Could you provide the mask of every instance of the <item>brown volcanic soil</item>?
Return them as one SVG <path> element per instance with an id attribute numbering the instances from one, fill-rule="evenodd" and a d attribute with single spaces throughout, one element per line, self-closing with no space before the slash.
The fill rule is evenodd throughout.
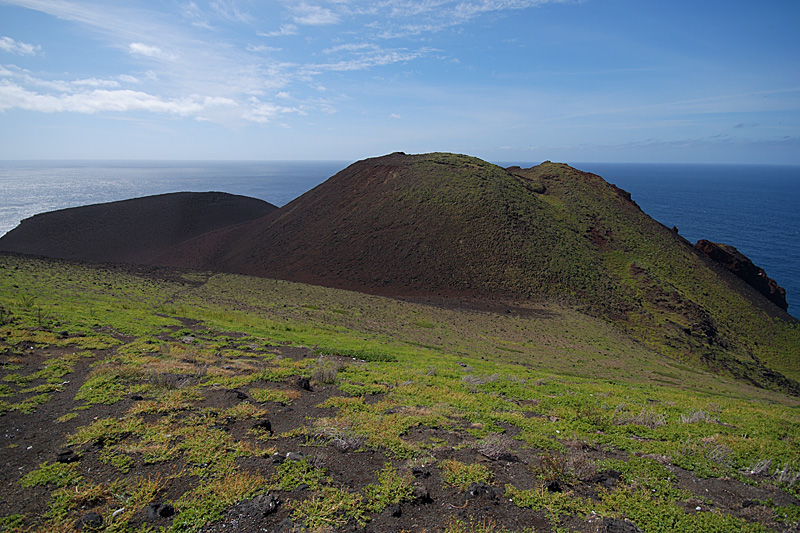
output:
<path id="1" fill-rule="evenodd" d="M 598 493 L 624 482 L 616 472 L 591 469 L 592 462 L 604 459 L 629 459 L 626 453 L 610 447 L 597 448 L 576 443 L 568 452 L 583 475 L 552 487 L 534 473 L 542 452 L 510 439 L 508 452 L 497 458 L 486 457 L 467 444 L 476 442 L 465 430 L 430 427 L 411 428 L 407 440 L 442 443 L 433 453 L 438 463 L 451 458 L 467 464 L 481 463 L 493 473 L 492 481 L 463 490 L 444 484 L 439 466 L 419 465 L 411 468 L 418 497 L 389 507 L 372 517 L 365 528 L 351 522 L 336 531 L 369 533 L 397 531 L 436 532 L 451 531 L 456 520 L 473 526 L 455 531 L 555 531 L 546 512 L 517 507 L 505 494 L 506 483 L 522 490 L 537 489 L 570 492 L 596 501 Z M 21 514 L 27 517 L 26 526 L 38 525 L 30 519 L 43 516 L 50 504 L 54 486 L 22 488 L 20 478 L 47 463 L 62 462 L 63 452 L 73 452 L 68 461 L 78 463 L 78 472 L 93 483 L 109 483 L 121 474 L 102 460 L 103 443 L 67 446 L 68 435 L 100 418 L 122 419 L 142 398 L 128 397 L 110 405 L 94 405 L 85 410 L 73 399 L 94 365 L 114 354 L 113 350 L 95 350 L 93 357 L 81 360 L 52 399 L 32 413 L 10 412 L 1 415 L 3 445 L 0 449 L 0 517 Z M 230 408 L 240 403 L 253 403 L 268 410 L 274 438 L 260 442 L 248 433 L 255 421 L 230 417 L 222 429 L 239 441 L 247 441 L 257 448 L 276 448 L 276 453 L 242 458 L 238 464 L 245 471 L 268 477 L 275 473 L 280 461 L 292 452 L 325 469 L 335 485 L 357 493 L 377 481 L 377 474 L 387 462 L 407 471 L 409 466 L 371 447 L 342 451 L 329 441 L 307 442 L 305 437 L 291 436 L 291 431 L 333 414 L 334 409 L 317 407 L 328 398 L 346 395 L 332 385 L 312 382 L 309 390 L 296 386 L 296 375 L 280 383 L 265 383 L 263 387 L 296 388 L 297 396 L 288 404 L 255 401 L 236 389 L 205 387 L 202 400 L 190 411 Z M 677 479 L 676 487 L 690 492 L 695 496 L 686 501 L 687 511 L 721 512 L 789 532 L 797 529 L 774 521 L 772 511 L 764 502 L 774 505 L 799 505 L 800 501 L 772 485 L 756 487 L 728 478 L 703 479 L 676 466 L 667 466 Z M 231 505 L 220 519 L 199 529 L 204 533 L 276 533 L 307 530 L 290 522 L 290 504 L 310 498 L 313 491 L 300 487 L 292 491 L 278 491 Z M 178 460 L 149 464 L 137 458 L 130 473 L 135 477 L 167 480 L 152 504 L 177 500 L 189 488 Z M 589 533 L 642 531 L 627 519 L 572 517 L 566 523 L 570 531 Z M 14 372 L 25 377 L 40 369 L 42 361 L 76 350 L 68 348 L 45 348 L 33 345 L 24 347 L 25 357 L 13 359 L 22 366 Z M 170 527 L 174 516 L 148 516 L 147 506 L 137 511 L 127 526 Z M 68 512 L 78 531 L 79 518 L 95 511 L 107 515 L 113 510 L 100 497 Z M 316 357 L 308 347 L 276 346 L 268 349 L 279 357 L 296 360 Z M 200 339 L 200 325 L 187 320 L 181 331 L 191 330 Z M 245 356 L 255 356 L 263 348 L 241 345 Z M 154 416 L 148 422 L 183 415 L 177 411 Z M 59 423 L 58 417 L 71 411 L 77 417 Z M 168 333 L 159 336 L 159 341 L 176 342 Z M 0 368 L 8 364 L 7 355 L 0 355 Z M 272 511 L 267 502 L 274 498 L 279 504 Z M 175 375 L 176 386 L 188 376 Z M 122 342 L 131 342 L 133 337 L 117 336 Z M 382 395 L 374 395 L 369 402 L 380 402 Z M 519 431 L 509 425 L 509 438 Z"/>
<path id="2" fill-rule="evenodd" d="M 476 158 L 451 154 L 394 154 L 357 162 L 274 213 L 246 225 L 208 234 L 187 242 L 155 260 L 156 264 L 181 268 L 204 269 L 296 281 L 390 296 L 427 297 L 477 296 L 490 299 L 507 296 L 526 297 L 537 291 L 527 283 L 533 276 L 522 249 L 531 237 L 531 225 L 516 219 L 537 202 L 523 178 Z M 623 199 L 622 208 L 640 211 L 630 199 Z M 561 228 L 535 228 L 544 232 Z"/>
<path id="3" fill-rule="evenodd" d="M 180 192 L 66 209 L 39 214 L 22 221 L 19 226 L 0 238 L 0 250 L 65 259 L 101 262 L 149 264 L 153 258 L 184 241 L 208 232 L 249 221 L 272 213 L 278 207 L 258 199 L 218 192 L 193 193 Z"/>

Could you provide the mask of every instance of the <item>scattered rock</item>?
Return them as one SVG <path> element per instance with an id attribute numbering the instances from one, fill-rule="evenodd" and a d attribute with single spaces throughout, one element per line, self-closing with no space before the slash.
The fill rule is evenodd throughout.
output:
<path id="1" fill-rule="evenodd" d="M 148 520 L 155 520 L 161 518 L 167 518 L 174 515 L 174 507 L 168 504 L 150 503 L 146 508 L 145 512 Z"/>
<path id="2" fill-rule="evenodd" d="M 257 496 L 243 504 L 242 507 L 248 507 L 256 511 L 265 517 L 275 512 L 280 504 L 280 500 L 275 496 L 271 494 L 266 494 Z"/>
<path id="3" fill-rule="evenodd" d="M 304 377 L 300 377 L 297 381 L 297 385 L 301 390 L 305 390 L 310 392 L 314 391 L 313 390 L 311 386 L 309 378 Z"/>
<path id="4" fill-rule="evenodd" d="M 248 399 L 248 395 L 240 391 L 236 390 L 232 392 L 234 392 L 238 400 L 244 400 Z"/>
<path id="5" fill-rule="evenodd" d="M 90 531 L 99 530 L 103 525 L 103 520 L 102 516 L 95 512 L 89 512 L 81 517 L 75 524 L 75 529 L 79 531 Z"/>
<path id="6" fill-rule="evenodd" d="M 257 422 L 252 425 L 253 429 L 260 429 L 268 432 L 271 434 L 273 433 L 271 425 L 271 421 L 265 419 Z"/>
<path id="7" fill-rule="evenodd" d="M 587 480 L 588 482 L 605 486 L 609 488 L 615 486 L 621 477 L 621 473 L 612 469 L 599 472 Z"/>
<path id="8" fill-rule="evenodd" d="M 401 504 L 395 504 L 389 507 L 389 511 L 392 517 L 398 518 L 402 516 L 402 509 L 400 505 Z"/>
<path id="9" fill-rule="evenodd" d="M 562 492 L 562 488 L 560 484 L 557 480 L 553 480 L 546 485 L 546 488 L 548 492 L 558 492 L 558 493 Z"/>
<path id="10" fill-rule="evenodd" d="M 75 453 L 71 450 L 65 450 L 57 454 L 57 459 L 56 459 L 58 463 L 70 463 L 78 461 L 81 457 Z"/>
<path id="11" fill-rule="evenodd" d="M 286 518 L 274 529 L 273 529 L 271 533 L 292 533 L 304 531 L 308 531 L 305 527 L 299 524 L 294 524 L 290 518 Z"/>
<path id="12" fill-rule="evenodd" d="M 603 531 L 607 533 L 642 533 L 642 530 L 633 523 L 626 519 L 606 518 L 603 521 Z"/>
<path id="13" fill-rule="evenodd" d="M 290 461 L 299 461 L 303 459 L 305 457 L 301 454 L 296 452 L 288 452 L 285 457 L 285 460 Z"/>
<path id="14" fill-rule="evenodd" d="M 429 504 L 433 502 L 433 500 L 428 489 L 424 485 L 420 484 L 415 484 L 413 488 L 412 499 L 415 503 L 422 504 Z"/>
<path id="15" fill-rule="evenodd" d="M 505 494 L 503 489 L 489 485 L 482 482 L 480 483 L 472 483 L 467 490 L 467 494 L 472 497 L 485 497 L 491 500 L 497 500 Z"/>
<path id="16" fill-rule="evenodd" d="M 423 467 L 413 467 L 411 470 L 412 475 L 416 478 L 428 478 L 431 474 L 430 469 Z"/>
<path id="17" fill-rule="evenodd" d="M 130 400 L 135 401 L 141 401 L 144 399 L 143 396 L 142 396 L 138 394 L 131 394 L 129 397 Z"/>

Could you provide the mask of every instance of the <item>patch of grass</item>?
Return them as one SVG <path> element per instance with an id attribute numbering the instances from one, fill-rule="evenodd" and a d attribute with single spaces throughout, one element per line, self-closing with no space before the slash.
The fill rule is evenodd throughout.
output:
<path id="1" fill-rule="evenodd" d="M 199 485 L 194 489 L 186 493 L 175 503 L 176 514 L 169 531 L 176 533 L 191 533 L 197 531 L 205 524 L 220 518 L 224 509 L 237 502 L 257 494 L 266 488 L 266 480 L 258 475 L 243 472 L 239 473 L 231 473 L 225 476 Z"/>
<path id="2" fill-rule="evenodd" d="M 373 485 L 369 485 L 365 488 L 366 508 L 369 512 L 377 513 L 389 506 L 411 499 L 413 492 L 413 478 L 409 472 L 400 473 L 388 462 L 378 475 L 378 483 Z"/>
<path id="3" fill-rule="evenodd" d="M 320 356 L 317 360 L 315 365 L 311 373 L 311 379 L 317 383 L 326 384 L 332 384 L 336 383 L 338 374 L 345 366 L 341 361 L 328 357 Z"/>
<path id="4" fill-rule="evenodd" d="M 45 462 L 41 464 L 39 469 L 30 472 L 20 479 L 20 484 L 24 487 L 54 485 L 57 487 L 63 487 L 77 483 L 83 478 L 77 471 L 78 464 L 72 463 L 55 463 L 51 464 Z"/>
<path id="5" fill-rule="evenodd" d="M 460 462 L 454 459 L 448 459 L 438 463 L 442 472 L 442 479 L 445 485 L 453 486 L 462 491 L 466 490 L 472 483 L 483 483 L 491 481 L 492 477 L 491 471 L 483 465 L 478 463 L 468 464 Z"/>
<path id="6" fill-rule="evenodd" d="M 624 516 L 630 519 L 645 531 L 664 533 L 676 531 L 689 531 L 703 533 L 715 533 L 728 531 L 747 532 L 767 532 L 766 528 L 760 524 L 752 524 L 733 516 L 709 511 L 688 514 L 681 505 L 675 502 L 658 498 L 645 491 L 625 488 L 624 489 L 600 493 L 605 513 Z"/>
<path id="7" fill-rule="evenodd" d="M 75 397 L 76 400 L 84 401 L 87 406 L 95 404 L 102 404 L 109 405 L 119 401 L 127 394 L 127 381 L 130 376 L 120 371 L 110 370 L 100 370 L 92 373 L 80 388 Z"/>
<path id="8" fill-rule="evenodd" d="M 339 529 L 351 522 L 362 528 L 367 522 L 366 514 L 362 496 L 336 487 L 323 487 L 314 493 L 311 498 L 296 502 L 292 506 L 292 519 L 313 531 L 329 531 Z"/>
<path id="9" fill-rule="evenodd" d="M 271 479 L 269 487 L 273 490 L 291 491 L 301 485 L 306 485 L 312 490 L 319 490 L 325 485 L 331 482 L 331 478 L 327 474 L 325 469 L 314 466 L 309 463 L 306 458 L 296 461 L 285 461 L 278 466 L 274 475 Z"/>
<path id="10" fill-rule="evenodd" d="M 284 405 L 288 405 L 301 396 L 300 392 L 296 390 L 266 389 L 260 389 L 252 388 L 247 392 L 254 401 L 261 402 L 271 402 L 280 403 Z"/>
<path id="11" fill-rule="evenodd" d="M 3 517 L 0 517 L 0 531 L 16 532 L 22 528 L 24 521 L 24 516 L 19 514 L 15 514 Z"/>
<path id="12" fill-rule="evenodd" d="M 494 519 L 487 517 L 479 518 L 471 517 L 467 520 L 463 520 L 455 517 L 450 517 L 449 521 L 443 533 L 509 533 L 508 529 L 496 523 Z M 535 533 L 535 528 L 525 528 L 519 533 Z"/>
<path id="13" fill-rule="evenodd" d="M 524 490 L 519 490 L 511 485 L 506 485 L 506 496 L 517 506 L 537 511 L 541 510 L 546 511 L 549 518 L 554 525 L 558 523 L 562 515 L 573 515 L 584 516 L 591 511 L 592 505 L 587 501 L 568 492 L 550 492 L 543 487 L 538 489 Z"/>
<path id="14" fill-rule="evenodd" d="M 15 404 L 11 404 L 9 408 L 25 414 L 33 414 L 36 410 L 37 407 L 46 403 L 52 398 L 52 394 L 45 393 L 35 395 Z"/>
<path id="15" fill-rule="evenodd" d="M 103 463 L 112 465 L 118 469 L 123 474 L 129 473 L 133 464 L 133 459 L 129 456 L 115 451 L 109 448 L 106 448 L 100 452 L 100 459 Z"/>
<path id="16" fill-rule="evenodd" d="M 81 427 L 68 437 L 67 441 L 71 444 L 81 444 L 92 443 L 100 446 L 113 445 L 130 436 L 135 435 L 141 435 L 144 430 L 144 424 L 137 418 L 126 418 L 122 419 L 108 418 L 103 418 L 93 422 L 88 426 Z"/>

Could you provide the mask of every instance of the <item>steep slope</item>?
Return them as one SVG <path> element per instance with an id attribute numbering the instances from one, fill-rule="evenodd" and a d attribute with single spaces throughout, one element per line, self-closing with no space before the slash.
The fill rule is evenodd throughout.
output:
<path id="1" fill-rule="evenodd" d="M 749 286 L 695 250 L 684 238 L 645 215 L 626 193 L 594 175 L 549 162 L 530 169 L 502 168 L 471 157 L 449 154 L 404 155 L 399 153 L 356 163 L 283 208 L 257 221 L 190 241 L 156 260 L 159 264 L 208 269 L 293 280 L 395 296 L 447 296 L 565 301 L 617 324 L 636 339 L 670 357 L 703 365 L 757 384 L 798 393 L 800 334 L 797 321 Z"/>
<path id="2" fill-rule="evenodd" d="M 60 210 L 36 215 L 21 222 L 19 226 L 0 238 L 0 250 L 59 258 L 99 262 L 150 263 L 153 258 L 186 240 L 211 231 L 259 218 L 277 209 L 274 205 L 257 199 L 217 192 L 195 193 L 181 192 Z"/>

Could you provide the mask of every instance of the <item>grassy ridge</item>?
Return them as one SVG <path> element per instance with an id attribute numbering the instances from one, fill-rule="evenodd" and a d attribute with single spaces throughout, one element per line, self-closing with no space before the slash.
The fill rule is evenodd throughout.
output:
<path id="1" fill-rule="evenodd" d="M 168 501 L 176 512 L 166 531 L 191 531 L 220 518 L 231 505 L 266 492 L 282 495 L 293 520 L 315 531 L 382 520 L 387 506 L 413 499 L 411 469 L 425 463 L 442 482 L 437 497 L 453 498 L 472 483 L 493 484 L 521 510 L 530 510 L 551 526 L 583 529 L 596 519 L 631 519 L 643 530 L 753 531 L 795 525 L 800 517 L 785 495 L 799 495 L 800 429 L 797 399 L 714 376 L 663 357 L 623 336 L 599 320 L 556 305 L 531 306 L 522 314 L 445 309 L 288 282 L 229 275 L 185 274 L 166 271 L 109 271 L 103 268 L 0 255 L 0 348 L 2 352 L 0 413 L 34 417 L 56 404 L 68 406 L 55 423 L 71 425 L 63 443 L 85 454 L 80 463 L 45 462 L 19 472 L 12 493 L 45 495 L 45 511 L 38 515 L 16 515 L 5 505 L 11 494 L 0 496 L 0 525 L 11 531 L 67 531 L 87 508 L 102 516 L 104 530 L 152 532 L 157 528 L 137 520 L 135 512 L 153 501 Z M 382 452 L 387 463 L 374 466 L 373 481 L 363 486 L 344 485 L 324 470 L 303 461 L 274 466 L 267 460 L 276 449 L 299 438 L 311 449 L 362 449 Z M 286 385 L 299 376 L 309 377 L 315 386 L 340 391 L 315 407 L 314 415 L 284 434 L 220 430 L 226 423 L 260 420 L 281 405 L 299 405 L 304 393 Z M 693 490 L 684 475 L 700 486 L 705 478 L 785 500 L 757 501 L 758 517 Z M 500 527 L 452 513 L 442 514 L 439 531 L 507 531 Z M 504 452 L 527 458 L 523 468 L 533 481 L 522 484 L 506 478 L 501 463 L 485 460 Z M 619 473 L 620 481 L 607 490 L 587 491 L 588 478 L 610 469 Z M 245 391 L 250 400 L 207 407 L 219 389 Z M 64 385 L 88 361 L 92 368 L 72 399 L 63 397 Z M 300 359 L 275 356 L 275 347 L 316 348 Z M 301 483 L 309 488 L 310 498 L 292 496 Z M 554 480 L 567 488 L 560 493 L 544 489 Z M 130 394 L 142 400 L 126 404 Z"/>

